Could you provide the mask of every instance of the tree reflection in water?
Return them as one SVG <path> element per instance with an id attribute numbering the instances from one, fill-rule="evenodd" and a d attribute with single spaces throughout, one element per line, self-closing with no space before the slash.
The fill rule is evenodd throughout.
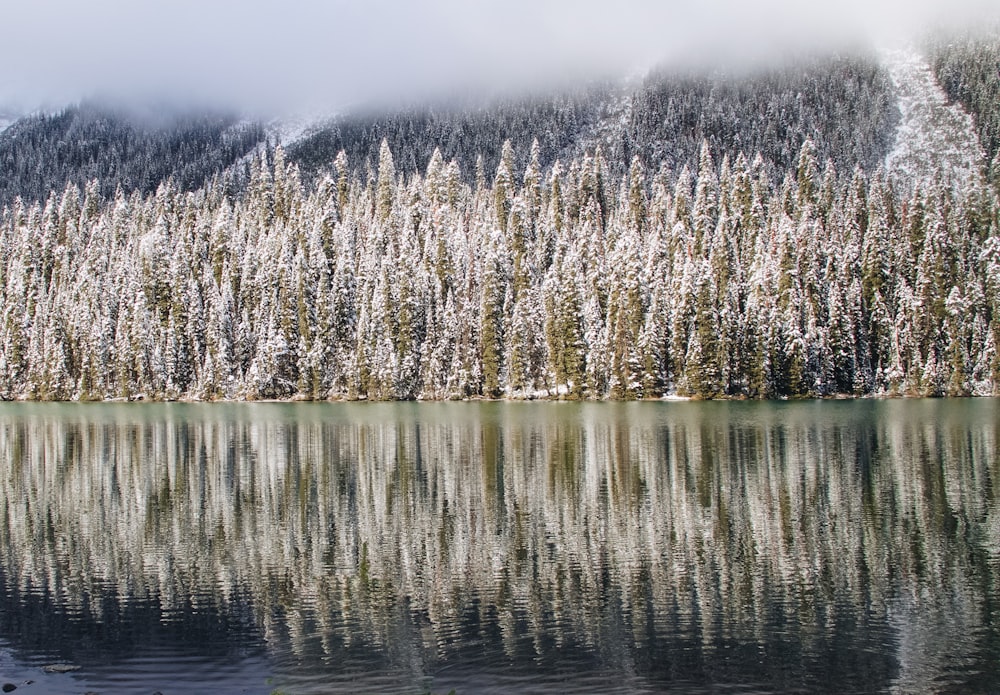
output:
<path id="1" fill-rule="evenodd" d="M 23 650 L 41 649 L 48 639 L 103 649 L 110 660 L 149 639 L 201 644 L 208 650 L 264 649 L 274 669 L 299 688 L 369 677 L 367 687 L 432 682 L 471 690 L 490 682 L 545 690 L 635 690 L 731 683 L 766 689 L 984 689 L 1000 677 L 998 606 L 1000 405 L 995 400 L 957 401 L 777 403 L 504 404 L 10 405 L 0 406 L 0 584 L 0 636 Z"/>

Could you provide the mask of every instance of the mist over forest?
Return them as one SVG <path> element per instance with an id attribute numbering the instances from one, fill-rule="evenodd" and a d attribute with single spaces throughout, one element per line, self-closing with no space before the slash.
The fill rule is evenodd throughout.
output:
<path id="1" fill-rule="evenodd" d="M 1000 171 L 1000 34 L 955 34 L 892 53 L 857 48 L 816 52 L 790 63 L 766 59 L 748 68 L 664 65 L 632 79 L 603 77 L 461 101 L 410 100 L 406 106 L 362 107 L 302 121 L 256 120 L 232 110 L 173 107 L 145 113 L 96 99 L 16 119 L 0 133 L 0 310 L 0 397 L 50 399 L 236 399 L 657 398 L 667 396 L 750 398 L 851 395 L 994 395 L 1000 387 L 1000 245 L 997 198 Z"/>

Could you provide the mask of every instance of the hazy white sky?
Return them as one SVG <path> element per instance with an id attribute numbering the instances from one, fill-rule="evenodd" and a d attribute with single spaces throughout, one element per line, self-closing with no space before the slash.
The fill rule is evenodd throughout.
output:
<path id="1" fill-rule="evenodd" d="M 849 43 L 897 41 L 932 26 L 983 22 L 997 17 L 1000 0 L 547 0 L 310 0 L 0 0 L 5 31 L 0 46 L 0 101 L 31 107 L 43 102 L 54 105 L 94 94 L 131 98 L 184 98 L 257 108 L 341 107 L 364 101 L 442 93 L 468 86 L 484 89 L 534 83 L 593 72 L 639 71 L 660 60 L 724 59 L 738 63 L 802 49 L 835 47 Z"/>

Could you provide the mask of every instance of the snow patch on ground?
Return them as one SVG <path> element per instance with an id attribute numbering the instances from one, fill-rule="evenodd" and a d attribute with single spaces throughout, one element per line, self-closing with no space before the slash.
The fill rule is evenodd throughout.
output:
<path id="1" fill-rule="evenodd" d="M 304 114 L 288 117 L 274 119 L 263 124 L 265 138 L 237 161 L 236 165 L 244 165 L 265 152 L 270 146 L 278 145 L 287 151 L 289 147 L 318 129 L 333 119 L 335 115 L 315 113 L 317 114 Z M 234 130 L 261 122 L 246 118 L 231 126 Z"/>
<path id="2" fill-rule="evenodd" d="M 909 190 L 933 179 L 939 171 L 945 184 L 959 187 L 982 181 L 985 157 L 976 133 L 972 117 L 957 103 L 950 104 L 927 63 L 914 49 L 884 51 L 883 59 L 892 80 L 901 116 L 893 148 L 886 159 L 886 169 L 895 184 L 902 190 Z"/>
<path id="3" fill-rule="evenodd" d="M 334 118 L 336 114 L 326 113 L 308 113 L 275 120 L 267 124 L 267 134 L 270 141 L 275 141 L 283 147 L 287 148 L 308 135 Z"/>

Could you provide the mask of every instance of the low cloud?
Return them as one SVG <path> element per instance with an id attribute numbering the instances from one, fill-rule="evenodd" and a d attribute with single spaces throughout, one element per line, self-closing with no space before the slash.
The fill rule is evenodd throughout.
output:
<path id="1" fill-rule="evenodd" d="M 740 66 L 806 50 L 830 50 L 858 44 L 899 43 L 935 27 L 952 29 L 998 21 L 996 0 L 844 0 L 834 3 L 791 0 L 622 0 L 612 3 L 589 0 L 429 0 L 419 3 L 371 1 L 241 0 L 138 2 L 131 0 L 33 0 L 4 10 L 5 38 L 0 47 L 0 103 L 57 105 L 95 94 L 142 100 L 173 100 L 262 110 L 338 108 L 375 100 L 441 95 L 462 88 L 487 89 L 529 86 L 596 73 L 639 72 L 658 62 L 690 63 L 728 61 Z"/>

